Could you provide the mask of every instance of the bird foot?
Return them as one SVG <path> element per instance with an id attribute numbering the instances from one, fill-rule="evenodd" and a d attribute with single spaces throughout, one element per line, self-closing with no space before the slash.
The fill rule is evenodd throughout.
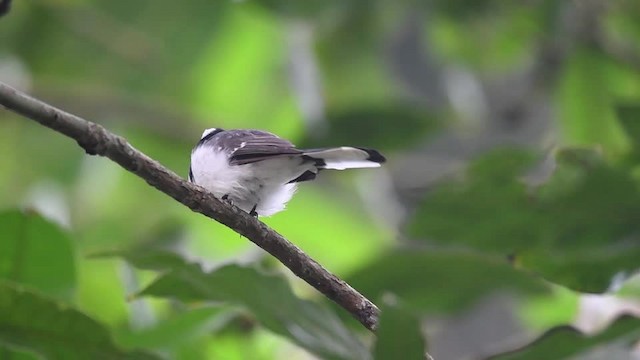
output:
<path id="1" fill-rule="evenodd" d="M 229 194 L 224 194 L 226 195 L 223 195 L 220 199 L 228 203 L 229 204 L 233 204 L 232 200 L 229 198 Z"/>
<path id="2" fill-rule="evenodd" d="M 249 213 L 249 215 L 254 217 L 256 218 L 258 217 L 258 213 L 256 212 L 257 204 L 253 206 L 253 207 Z"/>

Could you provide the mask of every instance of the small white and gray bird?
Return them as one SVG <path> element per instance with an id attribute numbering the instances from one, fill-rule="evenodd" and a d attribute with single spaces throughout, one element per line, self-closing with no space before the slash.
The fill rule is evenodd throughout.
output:
<path id="1" fill-rule="evenodd" d="M 298 183 L 315 179 L 320 170 L 329 169 L 344 170 L 342 169 L 379 167 L 381 163 L 385 162 L 385 158 L 376 150 L 356 147 L 341 147 L 318 149 L 298 149 L 290 142 L 268 132 L 256 130 L 225 130 L 217 128 L 212 128 L 204 131 L 201 139 L 192 150 L 189 174 L 189 181 L 199 185 L 211 192 L 218 198 L 229 201 L 238 207 L 254 216 L 269 216 L 283 210 L 287 202 L 292 198 Z"/>

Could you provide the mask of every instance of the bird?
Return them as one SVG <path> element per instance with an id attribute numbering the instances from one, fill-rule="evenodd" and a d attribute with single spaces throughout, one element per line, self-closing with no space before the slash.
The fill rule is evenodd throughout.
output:
<path id="1" fill-rule="evenodd" d="M 192 150 L 188 177 L 189 181 L 206 189 L 219 199 L 227 201 L 253 216 L 270 216 L 283 210 L 296 191 L 298 183 L 314 180 L 320 171 L 327 169 L 341 170 L 356 168 L 370 168 L 379 167 L 386 161 L 385 157 L 376 150 L 365 148 L 348 146 L 312 149 L 298 149 L 289 141 L 269 132 L 252 129 L 240 129 L 226 130 L 219 128 L 210 128 L 203 131 L 201 138 Z"/>

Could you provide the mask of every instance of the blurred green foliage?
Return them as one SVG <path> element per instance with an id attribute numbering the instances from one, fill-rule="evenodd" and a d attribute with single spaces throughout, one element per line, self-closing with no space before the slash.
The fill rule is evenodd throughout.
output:
<path id="1" fill-rule="evenodd" d="M 601 346 L 613 341 L 623 341 L 630 344 L 640 335 L 640 321 L 636 318 L 625 316 L 620 318 L 605 331 L 592 337 L 587 337 L 575 329 L 568 326 L 564 326 L 551 329 L 526 348 L 509 354 L 505 354 L 490 358 L 493 359 L 508 360 L 516 360 L 537 359 L 544 358 L 550 354 L 560 357 L 566 357 L 578 355 L 582 352 L 584 348 L 591 347 Z"/>
<path id="2" fill-rule="evenodd" d="M 428 238 L 447 243 L 462 243 L 485 252 L 514 255 L 517 263 L 542 275 L 548 279 L 576 290 L 587 292 L 601 292 L 606 290 L 613 276 L 620 271 L 632 272 L 637 269 L 640 249 L 635 238 L 640 214 L 640 196 L 638 185 L 627 165 L 615 167 L 602 162 L 595 154 L 583 151 L 565 150 L 558 153 L 556 170 L 546 184 L 536 189 L 528 189 L 517 178 L 518 171 L 528 164 L 521 154 L 510 152 L 489 155 L 469 168 L 469 178 L 461 184 L 444 185 L 424 203 L 415 217 L 412 227 L 414 236 Z M 501 191 L 492 191 L 497 185 Z M 496 220 L 495 214 L 503 214 Z"/>
<path id="3" fill-rule="evenodd" d="M 274 132 L 302 146 L 352 145 L 379 148 L 390 160 L 382 169 L 324 174 L 314 183 L 302 185 L 286 211 L 264 221 L 383 308 L 379 331 L 375 336 L 238 234 L 188 210 L 109 161 L 86 156 L 72 141 L 11 113 L 0 111 L 0 359 L 66 358 L 261 359 L 376 359 L 421 358 L 425 350 L 436 359 L 548 359 L 587 358 L 603 347 L 629 354 L 639 341 L 638 319 L 623 313 L 620 303 L 604 302 L 596 309 L 584 306 L 584 293 L 602 293 L 640 309 L 637 272 L 640 267 L 640 46 L 640 2 L 620 0 L 507 2 L 458 0 L 396 1 L 187 0 L 94 1 L 15 1 L 9 13 L 0 18 L 0 80 L 125 136 L 134 146 L 176 172 L 186 176 L 191 148 L 205 127 L 258 128 Z M 600 332 L 586 333 L 584 318 L 597 323 L 600 311 L 614 315 Z"/>
<path id="4" fill-rule="evenodd" d="M 396 305 L 386 306 L 381 306 L 381 315 L 377 332 L 377 338 L 374 350 L 374 359 L 388 359 L 393 358 L 401 354 L 406 357 L 414 359 L 423 358 L 425 353 L 425 347 L 419 321 L 414 313 L 403 309 Z M 404 336 L 397 336 L 400 334 Z"/>
<path id="5" fill-rule="evenodd" d="M 26 348 L 33 351 L 46 358 L 69 359 L 84 359 L 88 358 L 101 359 L 157 359 L 157 357 L 142 353 L 126 353 L 116 348 L 107 329 L 81 313 L 10 283 L 1 282 L 0 287 L 0 317 L 2 321 L 2 330 L 0 334 L 0 343 L 19 348 Z"/>
<path id="6" fill-rule="evenodd" d="M 32 286 L 53 297 L 68 300 L 72 297 L 76 282 L 75 273 L 75 260 L 70 237 L 62 230 L 36 214 L 24 214 L 15 210 L 0 213 L 0 228 L 7 234 L 13 235 L 4 239 L 0 259 L 0 277 L 6 279 Z"/>

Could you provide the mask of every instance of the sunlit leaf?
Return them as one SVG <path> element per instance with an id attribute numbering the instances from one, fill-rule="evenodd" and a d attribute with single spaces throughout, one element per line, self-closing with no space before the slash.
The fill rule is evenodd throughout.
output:
<path id="1" fill-rule="evenodd" d="M 623 150 L 627 145 L 624 133 L 615 119 L 608 88 L 607 73 L 610 65 L 601 54 L 584 49 L 574 52 L 565 64 L 559 87 L 558 98 L 558 104 L 562 134 L 567 143 L 574 145 L 584 145 L 599 144 L 610 150 Z"/>
<path id="2" fill-rule="evenodd" d="M 212 359 L 237 360 L 241 360 L 250 359 L 254 360 L 293 359 L 304 359 L 312 356 L 306 350 L 291 345 L 288 339 L 275 334 L 265 329 L 255 328 L 249 330 L 245 329 L 215 333 L 208 342 L 203 341 L 195 343 L 188 349 L 182 349 L 175 358 L 189 360 Z"/>
<path id="3" fill-rule="evenodd" d="M 565 287 L 556 285 L 551 287 L 551 293 L 540 296 L 534 296 L 530 297 L 523 302 L 518 312 L 520 318 L 528 329 L 533 330 L 543 331 L 556 326 L 572 323 L 580 311 L 580 300 L 581 294 L 573 291 Z"/>
<path id="4" fill-rule="evenodd" d="M 37 214 L 31 212 L 25 213 L 15 210 L 0 213 L 0 228 L 2 232 L 0 243 L 0 279 L 6 279 L 26 284 L 54 297 L 70 299 L 75 286 L 75 263 L 71 240 L 66 232 Z"/>
<path id="5" fill-rule="evenodd" d="M 50 359 L 156 359 L 156 357 L 144 353 L 136 352 L 127 353 L 122 351 L 115 346 L 107 329 L 92 319 L 82 313 L 67 306 L 7 282 L 0 282 L 0 343 L 13 348 L 26 349 Z"/>
<path id="6" fill-rule="evenodd" d="M 219 24 L 221 30 L 212 36 L 197 64 L 193 67 L 192 78 L 195 90 L 192 97 L 193 107 L 202 118 L 208 119 L 212 117 L 223 119 L 216 126 L 230 128 L 256 127 L 271 131 L 287 138 L 294 138 L 302 127 L 295 126 L 301 123 L 299 113 L 287 86 L 281 86 L 287 80 L 286 73 L 279 70 L 286 64 L 283 24 L 279 23 L 276 17 L 250 4 L 237 4 Z"/>

